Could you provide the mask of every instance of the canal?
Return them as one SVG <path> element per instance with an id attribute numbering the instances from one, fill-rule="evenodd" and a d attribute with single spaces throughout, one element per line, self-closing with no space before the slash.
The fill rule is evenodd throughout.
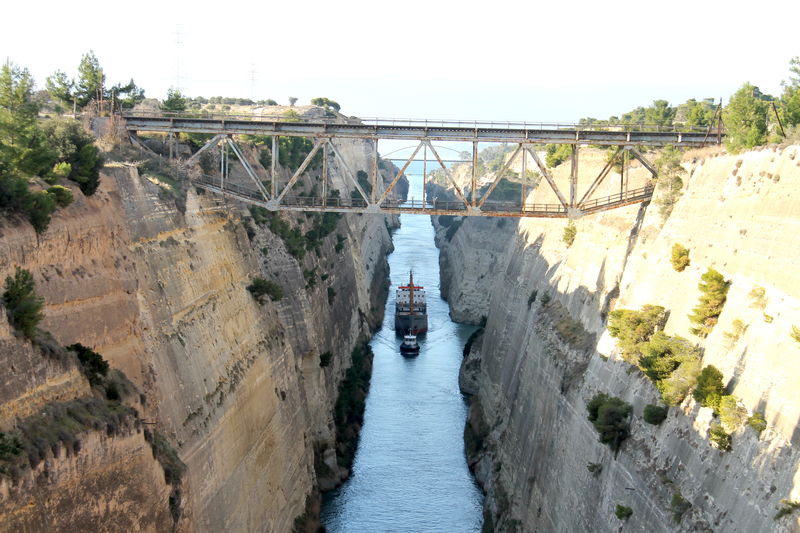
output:
<path id="1" fill-rule="evenodd" d="M 383 326 L 371 342 L 374 355 L 373 372 L 360 439 L 351 476 L 340 488 L 325 495 L 322 512 L 323 521 L 329 533 L 427 532 L 465 533 L 481 530 L 483 496 L 468 469 L 464 453 L 463 432 L 468 406 L 458 387 L 457 379 L 464 343 L 475 328 L 450 321 L 447 303 L 440 298 L 438 256 L 430 217 L 418 215 L 401 215 L 401 226 L 394 234 L 394 251 L 389 257 L 391 285 Z M 425 286 L 428 303 L 429 333 L 420 341 L 421 352 L 416 358 L 404 358 L 399 352 L 400 338 L 396 337 L 393 326 L 395 287 L 406 283 L 413 268 L 415 284 Z M 413 178 L 409 198 L 421 199 L 421 184 L 414 186 Z"/>

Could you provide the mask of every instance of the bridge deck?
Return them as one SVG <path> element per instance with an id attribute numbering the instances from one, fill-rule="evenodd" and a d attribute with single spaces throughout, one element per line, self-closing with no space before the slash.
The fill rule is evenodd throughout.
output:
<path id="1" fill-rule="evenodd" d="M 128 131 L 205 133 L 210 134 L 236 134 L 373 139 L 425 139 L 434 141 L 576 144 L 610 146 L 662 146 L 669 145 L 699 147 L 716 141 L 716 134 L 710 138 L 707 130 L 690 129 L 680 130 L 671 127 L 655 126 L 608 126 L 484 122 L 391 120 L 345 121 L 290 121 L 273 118 L 247 117 L 212 117 L 208 118 L 127 113 L 123 115 Z"/>

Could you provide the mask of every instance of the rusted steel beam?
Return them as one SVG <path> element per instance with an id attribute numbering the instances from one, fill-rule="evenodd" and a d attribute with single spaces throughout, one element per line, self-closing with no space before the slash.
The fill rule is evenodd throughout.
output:
<path id="1" fill-rule="evenodd" d="M 256 174 L 254 170 L 246 159 L 243 153 L 235 142 L 228 136 L 226 140 L 243 166 L 246 172 L 256 186 L 259 191 L 266 200 L 269 201 L 270 197 L 266 189 L 263 184 Z"/>
<path id="2" fill-rule="evenodd" d="M 494 180 L 481 199 L 478 205 L 479 210 L 483 206 L 502 178 L 506 171 L 507 171 L 511 164 L 522 149 L 522 144 L 519 144 L 516 148 L 512 155 L 504 164 L 498 172 Z"/>
<path id="3" fill-rule="evenodd" d="M 349 177 L 352 182 L 365 202 L 369 205 L 370 200 L 358 182 L 356 176 L 352 171 L 344 158 L 340 154 L 331 140 L 332 139 L 328 139 L 327 142 L 330 146 L 334 154 L 334 157 L 338 159 L 341 165 L 344 167 L 346 176 Z"/>
<path id="4" fill-rule="evenodd" d="M 461 189 L 455 181 L 452 176 L 449 170 L 445 165 L 438 153 L 430 142 L 426 140 L 425 142 L 435 156 L 445 174 L 455 189 L 458 197 L 463 203 L 465 207 L 469 208 L 469 204 L 466 199 Z"/>
<path id="5" fill-rule="evenodd" d="M 622 148 L 618 148 L 595 179 L 587 190 L 586 192 L 578 203 L 580 205 L 586 201 L 607 176 L 621 151 L 622 153 Z"/>
<path id="6" fill-rule="evenodd" d="M 577 186 L 578 168 L 578 145 L 574 144 L 571 151 L 570 182 L 570 199 L 569 203 L 570 207 L 576 207 Z"/>
<path id="7" fill-rule="evenodd" d="M 473 141 L 472 163 L 471 182 L 471 203 L 474 208 L 477 204 L 477 182 L 478 160 L 478 141 Z"/>
<path id="8" fill-rule="evenodd" d="M 312 149 L 279 195 L 275 198 L 275 202 L 279 204 L 283 198 L 303 173 L 314 157 L 324 141 L 317 138 Z"/>
<path id="9" fill-rule="evenodd" d="M 275 198 L 277 195 L 277 165 L 279 157 L 279 135 L 273 135 L 272 138 L 271 161 L 271 186 L 272 198 Z"/>
<path id="10" fill-rule="evenodd" d="M 658 173 L 654 166 L 648 161 L 644 157 L 639 151 L 632 147 L 630 147 L 629 150 L 632 155 L 651 173 L 654 179 L 658 177 Z"/>
<path id="11" fill-rule="evenodd" d="M 223 135 L 216 135 L 211 139 L 204 145 L 194 154 L 181 164 L 185 167 L 190 165 L 194 163 L 200 156 L 204 152 L 209 149 L 214 147 L 220 141 L 227 137 Z"/>
<path id="12" fill-rule="evenodd" d="M 566 210 L 568 206 L 567 201 L 557 186 L 552 176 L 549 171 L 538 156 L 535 151 L 528 147 L 525 148 L 537 164 L 540 171 L 545 178 L 561 204 Z"/>
<path id="13" fill-rule="evenodd" d="M 420 141 L 414 151 L 386 189 L 377 203 L 378 205 L 382 204 L 386 199 L 391 191 L 405 172 L 409 166 L 413 161 L 420 148 L 424 145 L 424 141 Z"/>

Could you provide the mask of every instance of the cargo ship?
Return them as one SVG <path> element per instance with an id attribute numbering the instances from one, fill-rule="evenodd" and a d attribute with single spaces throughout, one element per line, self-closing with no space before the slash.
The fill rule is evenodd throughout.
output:
<path id="1" fill-rule="evenodd" d="M 418 335 L 426 333 L 428 329 L 427 310 L 424 287 L 414 285 L 413 276 L 413 271 L 411 271 L 408 285 L 404 286 L 399 286 L 396 293 L 395 329 L 398 335 Z"/>

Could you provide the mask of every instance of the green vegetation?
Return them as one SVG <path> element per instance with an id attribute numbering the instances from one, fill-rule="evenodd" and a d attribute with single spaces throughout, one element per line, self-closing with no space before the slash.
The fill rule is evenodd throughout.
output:
<path id="1" fill-rule="evenodd" d="M 672 248 L 671 255 L 671 263 L 674 270 L 681 273 L 690 264 L 689 253 L 688 249 L 677 243 L 675 243 Z"/>
<path id="2" fill-rule="evenodd" d="M 716 413 L 718 411 L 720 402 L 725 391 L 725 388 L 722 381 L 723 377 L 722 373 L 712 364 L 703 368 L 697 378 L 697 384 L 693 394 L 695 400 L 705 407 L 712 407 Z"/>
<path id="3" fill-rule="evenodd" d="M 654 161 L 654 165 L 658 173 L 658 178 L 657 185 L 659 192 L 657 203 L 662 220 L 666 220 L 669 216 L 682 193 L 683 185 L 683 181 L 681 177 L 686 171 L 681 164 L 682 154 L 680 150 L 676 149 L 672 146 L 667 146 L 661 152 L 658 158 Z"/>
<path id="4" fill-rule="evenodd" d="M 577 234 L 577 228 L 574 221 L 570 220 L 565 227 L 563 231 L 562 238 L 562 242 L 566 243 L 567 247 L 571 247 L 574 241 Z"/>
<path id="5" fill-rule="evenodd" d="M 91 384 L 96 385 L 100 383 L 104 377 L 108 375 L 109 365 L 100 354 L 85 346 L 79 343 L 65 347 L 76 354 L 84 372 Z"/>
<path id="6" fill-rule="evenodd" d="M 144 90 L 138 87 L 132 79 L 126 84 L 114 84 L 110 89 L 106 88 L 106 81 L 103 69 L 93 51 L 90 51 L 82 56 L 78 69 L 78 79 L 70 79 L 65 72 L 59 70 L 47 78 L 46 83 L 47 91 L 51 97 L 65 106 L 71 107 L 73 103 L 81 109 L 93 101 L 114 99 L 123 108 L 131 108 L 136 104 L 144 100 Z"/>
<path id="7" fill-rule="evenodd" d="M 723 451 L 730 451 L 732 448 L 731 437 L 719 423 L 712 423 L 709 434 L 710 441 L 719 449 Z"/>
<path id="8" fill-rule="evenodd" d="M 464 346 L 462 353 L 463 357 L 467 357 L 469 354 L 474 343 L 483 333 L 485 329 L 485 321 L 482 321 L 482 324 L 475 330 L 471 333 Z"/>
<path id="9" fill-rule="evenodd" d="M 313 148 L 314 142 L 310 139 L 302 137 L 296 137 L 280 136 L 278 142 L 278 152 L 279 156 L 278 163 L 283 167 L 291 171 L 297 170 Z M 257 136 L 248 136 L 248 141 L 252 144 L 260 147 L 259 162 L 266 168 L 270 168 L 272 159 L 271 151 L 272 141 L 272 137 L 268 136 Z M 312 170 L 319 168 L 322 162 L 322 152 L 320 149 L 310 163 L 308 168 Z M 293 119 L 295 117 L 291 116 L 287 118 Z"/>
<path id="10" fill-rule="evenodd" d="M 187 100 L 181 92 L 177 88 L 169 87 L 167 94 L 167 98 L 161 102 L 161 110 L 163 111 L 177 113 L 185 111 L 187 107 Z"/>
<path id="11" fill-rule="evenodd" d="M 724 332 L 723 334 L 727 340 L 729 345 L 731 346 L 737 342 L 741 336 L 746 330 L 747 326 L 742 320 L 738 319 L 734 319 L 732 323 L 732 330 Z"/>
<path id="12" fill-rule="evenodd" d="M 603 393 L 597 393 L 587 404 L 588 418 L 593 424 L 599 435 L 599 441 L 609 446 L 614 452 L 618 451 L 621 444 L 629 435 L 629 417 L 633 408 L 629 404 L 617 397 L 610 397 Z"/>
<path id="13" fill-rule="evenodd" d="M 626 521 L 632 516 L 633 510 L 629 507 L 617 504 L 615 510 L 615 515 L 618 519 Z"/>
<path id="14" fill-rule="evenodd" d="M 794 501 L 786 499 L 780 499 L 780 507 L 777 507 L 778 511 L 774 517 L 775 520 L 778 520 L 784 516 L 788 515 L 800 508 L 800 501 Z"/>
<path id="15" fill-rule="evenodd" d="M 725 139 L 725 144 L 729 151 L 736 152 L 766 143 L 768 130 L 767 114 L 770 108 L 771 96 L 762 94 L 759 88 L 749 83 L 745 83 L 730 99 L 723 113 L 723 119 L 726 127 L 727 135 Z"/>
<path id="16" fill-rule="evenodd" d="M 538 290 L 533 290 L 530 295 L 527 302 L 528 306 L 529 310 L 531 306 L 534 302 L 535 302 L 538 294 Z"/>
<path id="17" fill-rule="evenodd" d="M 795 341 L 799 343 L 800 343 L 800 328 L 794 325 L 792 325 L 791 330 L 790 337 Z"/>
<path id="18" fill-rule="evenodd" d="M 54 166 L 60 168 L 62 173 L 67 167 L 63 164 L 69 165 L 68 179 L 77 183 L 83 193 L 88 196 L 93 195 L 99 185 L 99 172 L 103 164 L 103 160 L 97 148 L 94 144 L 94 138 L 84 130 L 80 123 L 74 120 L 58 118 L 46 121 L 42 126 L 50 146 L 54 150 L 56 158 Z"/>
<path id="19" fill-rule="evenodd" d="M 545 146 L 546 154 L 546 165 L 550 168 L 554 168 L 571 157 L 572 149 L 570 145 L 566 144 L 549 144 Z"/>
<path id="20" fill-rule="evenodd" d="M 611 335 L 618 339 L 618 343 L 623 359 L 630 364 L 638 365 L 641 354 L 641 345 L 649 340 L 655 332 L 662 329 L 666 320 L 666 311 L 664 307 L 653 305 L 644 305 L 640 311 L 622 309 L 612 311 L 609 315 L 608 329 Z"/>
<path id="21" fill-rule="evenodd" d="M 743 406 L 739 405 L 737 398 L 731 395 L 726 395 L 721 397 L 719 404 L 719 417 L 722 428 L 728 433 L 732 433 L 739 429 L 748 420 L 747 411 Z"/>
<path id="22" fill-rule="evenodd" d="M 598 463 L 591 463 L 591 462 L 587 464 L 587 470 L 591 473 L 596 477 L 602 472 L 602 464 Z"/>
<path id="23" fill-rule="evenodd" d="M 701 276 L 701 281 L 698 286 L 701 292 L 700 302 L 698 306 L 694 308 L 693 312 L 689 317 L 690 321 L 698 325 L 697 327 L 691 328 L 691 332 L 700 337 L 707 337 L 718 321 L 719 316 L 725 303 L 730 285 L 719 272 L 709 267 L 708 271 Z"/>
<path id="24" fill-rule="evenodd" d="M 760 412 L 756 411 L 747 419 L 747 424 L 760 436 L 762 432 L 766 429 L 767 425 L 764 415 Z"/>
<path id="25" fill-rule="evenodd" d="M 327 290 L 327 297 L 329 305 L 333 305 L 336 295 L 336 290 L 332 287 L 328 287 Z"/>
<path id="26" fill-rule="evenodd" d="M 644 409 L 643 416 L 644 420 L 648 423 L 654 425 L 659 425 L 666 419 L 668 412 L 668 408 L 652 404 L 648 404 Z"/>
<path id="27" fill-rule="evenodd" d="M 320 354 L 320 361 L 319 366 L 324 368 L 325 367 L 329 366 L 332 359 L 333 355 L 330 351 L 323 352 L 325 353 Z"/>
<path id="28" fill-rule="evenodd" d="M 46 192 L 51 196 L 52 196 L 56 204 L 60 207 L 65 207 L 71 204 L 73 200 L 73 195 L 71 190 L 65 187 L 59 185 L 55 185 L 48 188 Z"/>
<path id="29" fill-rule="evenodd" d="M 337 459 L 340 465 L 350 469 L 356 449 L 359 431 L 362 424 L 366 397 L 371 375 L 373 354 L 371 349 L 367 344 L 354 348 L 351 354 L 352 363 L 340 385 L 334 411 L 334 418 L 336 427 Z"/>
<path id="30" fill-rule="evenodd" d="M 751 305 L 749 306 L 759 309 L 763 311 L 766 308 L 768 301 L 766 297 L 766 290 L 762 287 L 758 286 L 754 286 L 748 294 L 748 296 L 751 300 Z"/>
<path id="31" fill-rule="evenodd" d="M 673 519 L 676 523 L 680 523 L 685 512 L 691 508 L 691 504 L 683 497 L 680 491 L 674 493 L 671 499 L 670 509 L 672 513 Z"/>
<path id="32" fill-rule="evenodd" d="M 343 250 L 346 239 L 343 235 L 339 234 L 337 234 L 337 241 L 334 247 L 334 249 L 337 254 L 339 253 Z"/>
<path id="33" fill-rule="evenodd" d="M 274 282 L 260 277 L 255 277 L 247 288 L 247 289 L 259 303 L 263 303 L 263 297 L 268 296 L 271 301 L 278 301 L 282 299 L 284 294 L 281 286 Z"/>
<path id="34" fill-rule="evenodd" d="M 310 101 L 312 105 L 323 107 L 326 111 L 328 115 L 335 116 L 335 112 L 340 112 L 340 105 L 336 102 L 327 98 L 321 97 L 317 97 L 319 98 L 314 98 Z"/>
<path id="35" fill-rule="evenodd" d="M 42 310 L 44 303 L 44 299 L 36 294 L 35 285 L 32 274 L 28 271 L 16 266 L 14 277 L 8 276 L 5 281 L 5 290 L 2 296 L 2 301 L 6 309 L 11 324 L 20 331 L 31 340 L 36 334 L 38 324 L 44 317 Z"/>
<path id="36" fill-rule="evenodd" d="M 164 472 L 166 483 L 172 486 L 171 493 L 169 497 L 169 505 L 173 521 L 177 522 L 180 517 L 181 489 L 181 480 L 186 469 L 186 465 L 181 461 L 175 449 L 170 443 L 166 437 L 157 430 L 151 431 L 145 428 L 144 436 L 150 445 L 154 456 L 160 463 Z"/>

